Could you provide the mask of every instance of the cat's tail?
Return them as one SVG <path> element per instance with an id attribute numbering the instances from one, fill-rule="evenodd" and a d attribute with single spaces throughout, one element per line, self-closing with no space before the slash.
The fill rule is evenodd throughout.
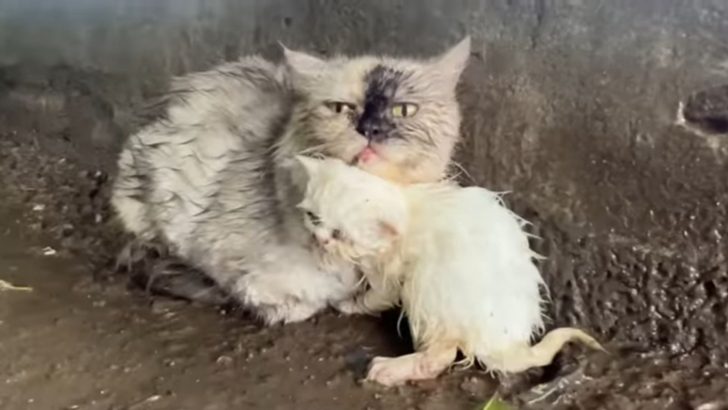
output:
<path id="1" fill-rule="evenodd" d="M 187 264 L 182 260 L 172 255 L 164 244 L 157 240 L 146 241 L 137 238 L 130 241 L 122 250 L 117 257 L 115 270 L 128 273 L 130 285 L 146 290 L 150 294 L 162 295 L 174 298 L 195 301 L 200 303 L 223 306 L 231 302 L 230 296 L 201 271 Z"/>
<path id="2" fill-rule="evenodd" d="M 548 332 L 537 344 L 530 346 L 526 343 L 500 351 L 490 352 L 486 355 L 478 356 L 478 360 L 490 371 L 506 373 L 514 373 L 521 372 L 534 367 L 542 367 L 550 364 L 556 355 L 566 343 L 577 341 L 595 350 L 606 351 L 596 339 L 579 329 L 567 327 L 561 327 Z"/>

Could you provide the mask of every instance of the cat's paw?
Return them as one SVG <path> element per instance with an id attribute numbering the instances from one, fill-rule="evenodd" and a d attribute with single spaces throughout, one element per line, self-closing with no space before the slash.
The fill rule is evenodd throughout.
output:
<path id="1" fill-rule="evenodd" d="M 271 305 L 265 305 L 247 306 L 261 320 L 267 325 L 286 324 L 304 321 L 315 315 L 321 308 L 303 303 L 297 303 L 295 304 Z"/>
<path id="2" fill-rule="evenodd" d="M 251 275 L 247 275 L 237 281 L 235 291 L 236 296 L 246 308 L 253 312 L 268 325 L 300 322 L 308 319 L 327 306 L 324 302 L 305 300 L 293 295 L 274 281 L 270 280 L 276 278 L 268 277 L 258 277 Z"/>
<path id="3" fill-rule="evenodd" d="M 293 323 L 304 321 L 314 316 L 317 312 L 321 310 L 321 307 L 308 304 L 304 303 L 296 303 L 287 307 L 283 320 L 284 324 Z"/>

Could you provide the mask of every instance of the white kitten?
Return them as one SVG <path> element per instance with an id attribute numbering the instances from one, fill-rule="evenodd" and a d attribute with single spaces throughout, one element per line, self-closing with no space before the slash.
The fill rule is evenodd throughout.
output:
<path id="1" fill-rule="evenodd" d="M 522 227 L 526 223 L 506 208 L 497 194 L 481 188 L 464 188 L 448 183 L 399 186 L 333 159 L 320 160 L 300 157 L 309 177 L 305 198 L 300 206 L 306 214 L 306 225 L 329 255 L 359 263 L 371 288 L 353 300 L 342 303 L 338 308 L 347 313 L 380 311 L 400 302 L 408 315 L 417 353 L 394 358 L 375 358 L 367 378 L 389 386 L 410 380 L 433 378 L 450 366 L 460 349 L 468 362 L 479 361 L 490 371 L 515 372 L 549 364 L 564 344 L 572 340 L 579 340 L 592 348 L 601 349 L 599 343 L 582 331 L 574 328 L 561 328 L 551 331 L 536 345 L 530 346 L 531 339 L 543 329 L 541 290 L 544 283 L 533 261 L 534 256 Z"/>

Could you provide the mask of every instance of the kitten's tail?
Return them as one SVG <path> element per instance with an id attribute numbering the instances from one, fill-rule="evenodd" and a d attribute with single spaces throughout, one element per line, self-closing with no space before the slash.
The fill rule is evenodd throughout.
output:
<path id="1" fill-rule="evenodd" d="M 537 344 L 531 346 L 524 344 L 504 350 L 493 352 L 483 356 L 478 356 L 478 360 L 490 371 L 509 373 L 522 372 L 534 367 L 542 367 L 550 364 L 555 356 L 567 342 L 578 341 L 595 350 L 606 351 L 596 339 L 579 329 L 567 327 L 561 327 L 548 332 Z"/>

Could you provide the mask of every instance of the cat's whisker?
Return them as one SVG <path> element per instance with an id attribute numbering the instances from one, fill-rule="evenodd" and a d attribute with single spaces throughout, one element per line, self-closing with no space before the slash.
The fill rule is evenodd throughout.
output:
<path id="1" fill-rule="evenodd" d="M 333 148 L 345 147 L 348 143 L 339 139 L 336 140 L 323 142 L 319 144 L 308 147 L 298 152 L 301 155 L 318 154 L 324 152 L 333 150 Z"/>
<path id="2" fill-rule="evenodd" d="M 333 145 L 330 141 L 329 143 L 324 143 L 308 147 L 298 152 L 299 155 L 308 155 L 314 153 L 318 153 L 327 148 Z"/>
<path id="3" fill-rule="evenodd" d="M 454 160 L 451 160 L 451 165 L 458 169 L 461 173 L 467 177 L 470 183 L 478 185 L 476 181 L 470 173 L 458 162 Z M 454 179 L 456 179 L 460 176 L 455 174 Z"/>

